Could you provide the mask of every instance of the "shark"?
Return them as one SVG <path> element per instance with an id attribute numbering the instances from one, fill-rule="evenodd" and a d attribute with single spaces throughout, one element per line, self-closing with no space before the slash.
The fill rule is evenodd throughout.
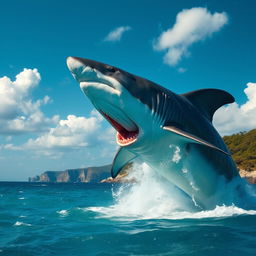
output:
<path id="1" fill-rule="evenodd" d="M 163 178 L 167 180 L 192 199 L 199 208 L 208 209 L 222 203 L 222 196 L 217 197 L 220 187 L 236 179 L 240 179 L 237 168 L 226 145 L 212 123 L 213 116 L 216 110 L 226 104 L 235 102 L 234 96 L 223 90 L 210 88 L 197 90 L 183 94 L 177 94 L 168 89 L 153 82 L 113 66 L 92 60 L 78 57 L 67 57 L 67 66 L 85 94 L 91 101 L 94 106 L 113 127 L 116 131 L 116 142 L 120 147 L 113 161 L 111 174 L 114 179 L 125 165 L 138 160 L 145 163 L 153 169 Z"/>

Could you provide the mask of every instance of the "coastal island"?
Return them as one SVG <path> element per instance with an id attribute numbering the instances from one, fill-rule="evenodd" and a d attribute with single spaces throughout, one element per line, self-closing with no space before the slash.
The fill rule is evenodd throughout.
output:
<path id="1" fill-rule="evenodd" d="M 128 169 L 132 166 L 130 165 L 125 166 L 118 176 L 114 180 L 110 175 L 111 169 L 111 165 L 103 165 L 105 166 L 91 167 L 83 168 L 69 169 L 62 171 L 46 171 L 41 174 L 34 177 L 29 177 L 28 180 L 30 182 L 53 183 L 114 183 L 133 182 L 133 180 L 127 179 Z"/>
<path id="2" fill-rule="evenodd" d="M 62 171 L 46 171 L 39 175 L 34 177 L 30 177 L 28 181 L 31 182 L 40 182 L 61 183 L 98 183 L 105 179 L 107 179 L 110 175 L 111 165 L 103 165 L 105 166 L 93 167 L 81 168 L 73 169 L 69 169 Z"/>

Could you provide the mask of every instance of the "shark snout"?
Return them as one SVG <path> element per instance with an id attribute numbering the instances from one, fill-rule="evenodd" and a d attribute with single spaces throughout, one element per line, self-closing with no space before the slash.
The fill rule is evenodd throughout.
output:
<path id="1" fill-rule="evenodd" d="M 67 65 L 73 76 L 80 84 L 81 87 L 96 86 L 97 88 L 100 84 L 103 86 L 102 89 L 106 86 L 116 90 L 118 86 L 119 83 L 108 74 L 105 74 L 105 69 L 104 64 L 94 61 L 77 57 L 68 57 L 67 60 Z"/>
<path id="2" fill-rule="evenodd" d="M 75 64 L 76 66 L 78 61 L 73 57 L 69 56 L 69 58 L 68 56 L 66 60 L 68 68 L 71 70 L 73 69 L 74 66 L 75 68 Z"/>
<path id="3" fill-rule="evenodd" d="M 67 65 L 72 74 L 78 82 L 84 82 L 97 80 L 97 72 L 91 67 L 81 62 L 78 58 L 74 57 L 68 57 L 67 60 Z"/>
<path id="4" fill-rule="evenodd" d="M 67 65 L 69 69 L 72 73 L 76 73 L 74 72 L 76 71 L 83 68 L 84 65 L 78 60 L 74 57 L 71 57 L 71 56 L 67 58 Z"/>

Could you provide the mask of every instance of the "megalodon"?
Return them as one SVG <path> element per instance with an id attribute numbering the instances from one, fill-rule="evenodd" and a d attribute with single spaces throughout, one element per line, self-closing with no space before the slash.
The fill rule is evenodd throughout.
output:
<path id="1" fill-rule="evenodd" d="M 179 95 L 153 82 L 110 65 L 87 59 L 75 57 L 67 57 L 67 64 L 72 74 L 79 83 L 82 90 L 96 108 L 109 122 L 117 130 L 116 141 L 120 147 L 113 161 L 111 174 L 114 179 L 126 164 L 138 160 L 147 164 L 163 177 L 180 189 L 194 201 L 196 205 L 202 208 L 213 208 L 217 204 L 226 203 L 216 196 L 221 185 L 230 183 L 234 178 L 240 179 L 237 168 L 223 140 L 212 124 L 212 119 L 215 111 L 223 105 L 234 102 L 234 97 L 227 92 L 217 89 L 202 89 Z"/>

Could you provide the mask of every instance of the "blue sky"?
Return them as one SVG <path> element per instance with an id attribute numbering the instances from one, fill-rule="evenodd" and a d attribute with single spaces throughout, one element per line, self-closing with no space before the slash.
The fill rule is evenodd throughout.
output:
<path id="1" fill-rule="evenodd" d="M 256 108 L 256 79 L 255 75 L 256 43 L 255 16 L 256 2 L 252 0 L 238 1 L 203 1 L 197 0 L 172 1 L 154 0 L 140 1 L 53 1 L 19 1 L 1 2 L 0 25 L 1 29 L 0 56 L 0 180 L 24 180 L 45 170 L 59 170 L 111 163 L 116 149 L 113 132 L 109 125 L 94 112 L 91 103 L 84 96 L 66 66 L 66 56 L 76 56 L 90 58 L 110 64 L 154 81 L 177 93 L 183 93 L 202 88 L 220 88 L 228 91 L 235 96 L 237 102 L 216 112 L 215 123 L 221 134 L 228 134 L 256 127 L 256 122 L 252 118 Z M 174 53 L 178 53 L 179 58 L 174 59 Z M 185 31 L 190 27 L 190 33 Z M 179 13 L 180 20 L 176 20 Z"/>

